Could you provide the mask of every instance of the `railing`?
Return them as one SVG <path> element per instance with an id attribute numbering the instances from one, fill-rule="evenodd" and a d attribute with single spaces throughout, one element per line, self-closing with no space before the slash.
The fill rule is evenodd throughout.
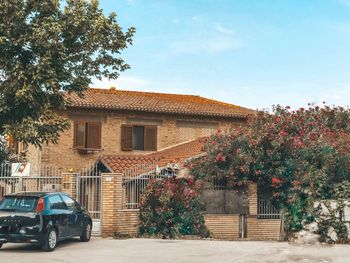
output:
<path id="1" fill-rule="evenodd" d="M 31 168 L 30 174 L 31 176 L 40 177 L 53 177 L 60 176 L 62 173 L 62 168 L 52 165 L 40 164 L 42 165 L 38 166 L 32 165 Z M 7 177 L 11 176 L 11 169 L 12 164 L 7 162 L 5 163 L 1 163 L 0 166 L 0 177 Z"/>
<path id="2" fill-rule="evenodd" d="M 44 165 L 37 169 L 32 171 L 36 171 L 36 173 L 32 172 L 30 176 L 11 176 L 11 163 L 2 163 L 0 166 L 0 197 L 5 196 L 3 195 L 19 192 L 28 192 L 41 191 L 45 192 L 52 191 L 62 191 L 62 181 L 61 170 L 54 166 Z"/>
<path id="3" fill-rule="evenodd" d="M 275 206 L 271 203 L 271 199 L 265 196 L 260 194 L 260 196 L 258 193 L 258 219 L 280 219 L 280 209 Z"/>
<path id="4" fill-rule="evenodd" d="M 44 192 L 61 191 L 62 189 L 62 176 L 54 176 L 42 177 L 44 176 L 36 177 L 32 176 L 28 177 L 18 177 L 10 176 L 4 177 L 4 176 L 0 178 L 0 197 L 4 196 L 4 195 L 13 193 L 22 192 L 35 192 L 40 191 Z"/>
<path id="5" fill-rule="evenodd" d="M 176 176 L 179 167 L 168 167 L 170 166 L 160 168 L 155 164 L 142 164 L 134 167 L 125 171 L 123 175 L 123 198 L 122 200 L 124 209 L 138 209 L 141 197 L 145 189 L 151 181 L 156 180 L 161 180 L 167 177 Z"/>

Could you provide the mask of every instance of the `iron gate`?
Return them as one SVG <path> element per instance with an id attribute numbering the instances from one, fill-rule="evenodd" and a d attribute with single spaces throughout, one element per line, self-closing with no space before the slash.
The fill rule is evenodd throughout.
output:
<path id="1" fill-rule="evenodd" d="M 90 214 L 93 220 L 93 226 L 92 233 L 95 235 L 101 235 L 102 206 L 102 182 L 101 177 L 102 179 L 101 173 L 97 167 L 98 166 L 93 166 L 85 169 L 81 172 L 77 174 L 77 195 L 76 199 Z"/>

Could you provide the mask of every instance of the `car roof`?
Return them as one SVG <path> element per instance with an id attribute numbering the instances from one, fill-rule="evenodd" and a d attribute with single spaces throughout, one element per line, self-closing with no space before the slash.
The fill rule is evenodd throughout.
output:
<path id="1" fill-rule="evenodd" d="M 20 197 L 43 197 L 55 194 L 62 194 L 66 195 L 66 193 L 56 192 L 17 192 L 19 193 L 14 193 L 5 195 L 5 197 L 17 196 Z"/>

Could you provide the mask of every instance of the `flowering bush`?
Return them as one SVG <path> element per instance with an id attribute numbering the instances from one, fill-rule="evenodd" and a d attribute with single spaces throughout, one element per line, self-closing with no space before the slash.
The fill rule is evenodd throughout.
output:
<path id="1" fill-rule="evenodd" d="M 346 108 L 325 106 L 321 108 L 313 106 L 307 109 L 301 109 L 294 111 L 279 106 L 274 109 L 274 115 L 264 111 L 257 112 L 249 121 L 247 126 L 234 129 L 228 132 L 218 132 L 207 140 L 205 148 L 207 154 L 204 158 L 194 161 L 188 165 L 195 177 L 210 180 L 214 178 L 222 178 L 237 186 L 253 182 L 257 183 L 264 193 L 271 196 L 276 204 L 284 208 L 286 212 L 286 222 L 287 232 L 297 231 L 302 228 L 302 222 L 313 220 L 313 211 L 312 204 L 314 200 L 335 198 L 334 193 L 336 186 L 350 180 L 350 110 Z M 343 188 L 343 194 L 350 197 L 350 188 Z"/>
<path id="2" fill-rule="evenodd" d="M 193 235 L 202 234 L 205 232 L 204 219 L 204 204 L 200 201 L 199 192 L 200 186 L 191 179 L 175 179 L 174 177 L 165 179 L 152 181 L 146 188 L 142 196 L 140 203 L 140 220 L 139 233 L 142 235 L 156 236 L 164 238 L 176 238 L 185 235 Z"/>

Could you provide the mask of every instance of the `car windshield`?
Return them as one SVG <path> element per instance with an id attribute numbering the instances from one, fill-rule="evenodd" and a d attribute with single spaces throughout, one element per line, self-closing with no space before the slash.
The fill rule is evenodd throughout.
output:
<path id="1" fill-rule="evenodd" d="M 12 211 L 27 212 L 31 212 L 35 211 L 37 202 L 37 198 L 35 197 L 22 197 L 10 196 L 12 197 L 7 197 L 3 198 L 0 202 L 0 210 L 5 211 Z"/>

